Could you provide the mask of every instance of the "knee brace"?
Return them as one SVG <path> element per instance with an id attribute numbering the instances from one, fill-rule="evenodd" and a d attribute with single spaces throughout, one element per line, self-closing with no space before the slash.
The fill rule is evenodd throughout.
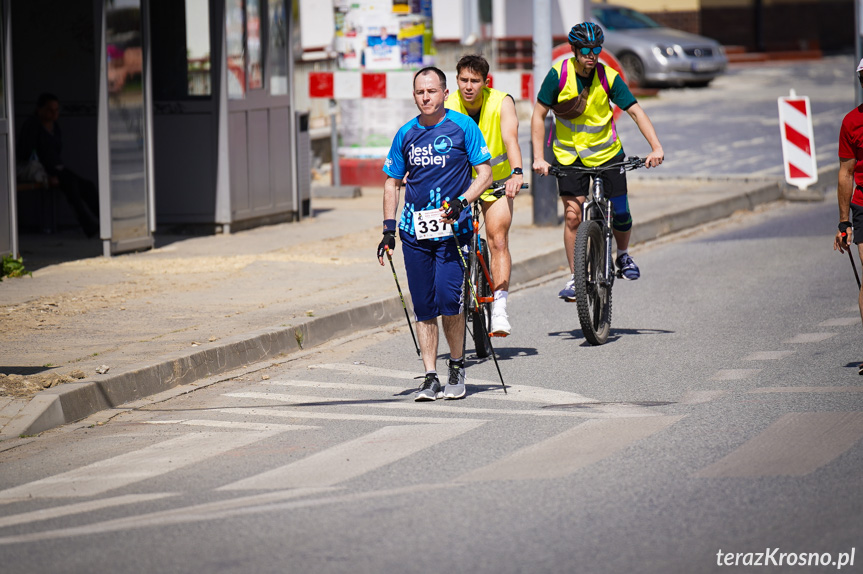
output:
<path id="1" fill-rule="evenodd" d="M 629 231 L 632 226 L 632 220 L 628 205 L 628 199 L 626 195 L 611 198 L 612 208 L 613 213 L 612 224 L 613 229 L 617 231 L 624 232 Z"/>

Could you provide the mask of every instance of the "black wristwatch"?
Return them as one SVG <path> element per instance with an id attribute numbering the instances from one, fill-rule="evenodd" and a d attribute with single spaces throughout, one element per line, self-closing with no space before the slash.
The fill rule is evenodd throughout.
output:
<path id="1" fill-rule="evenodd" d="M 523 175 L 523 170 L 521 167 L 517 167 L 512 170 L 512 175 Z"/>

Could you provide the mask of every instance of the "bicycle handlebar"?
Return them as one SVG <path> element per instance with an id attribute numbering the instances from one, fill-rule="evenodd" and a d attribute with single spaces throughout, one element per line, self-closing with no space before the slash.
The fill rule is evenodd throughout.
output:
<path id="1" fill-rule="evenodd" d="M 488 190 L 497 198 L 502 197 L 505 193 L 506 181 L 501 181 L 491 186 Z M 529 184 L 523 183 L 519 189 L 529 189 Z"/>
<path id="2" fill-rule="evenodd" d="M 591 167 L 571 165 L 565 166 L 551 166 L 549 169 L 549 174 L 559 178 L 568 176 L 575 172 L 583 172 L 597 174 L 608 170 L 622 167 L 626 171 L 637 169 L 646 165 L 646 158 L 641 158 L 636 156 L 632 156 L 623 161 L 608 165 Z"/>

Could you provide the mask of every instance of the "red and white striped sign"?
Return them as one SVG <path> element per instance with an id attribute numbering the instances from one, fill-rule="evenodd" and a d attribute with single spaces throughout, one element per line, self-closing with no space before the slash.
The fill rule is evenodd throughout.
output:
<path id="1" fill-rule="evenodd" d="M 806 96 L 798 97 L 792 89 L 790 97 L 778 97 L 779 117 L 786 182 L 803 189 L 817 182 L 818 178 L 814 144 L 813 128 L 809 100 Z"/>
<path id="2" fill-rule="evenodd" d="M 413 77 L 416 71 L 369 72 L 349 71 L 325 71 L 321 72 L 309 72 L 309 98 L 348 99 L 375 98 L 388 99 L 411 99 L 413 90 Z M 502 71 L 489 75 L 490 86 L 513 95 L 516 99 L 533 100 L 533 86 L 532 73 L 519 71 Z M 446 72 L 450 92 L 458 88 L 455 84 L 455 72 Z"/>

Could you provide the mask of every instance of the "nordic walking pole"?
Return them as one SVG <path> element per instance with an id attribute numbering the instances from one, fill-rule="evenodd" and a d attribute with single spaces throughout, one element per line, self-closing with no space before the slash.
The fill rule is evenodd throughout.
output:
<path id="1" fill-rule="evenodd" d="M 858 286 L 858 290 L 861 289 L 861 282 L 852 253 L 851 252 L 849 248 L 848 253 L 851 263 Z"/>
<path id="2" fill-rule="evenodd" d="M 422 356 L 421 355 L 408 313 L 403 295 L 399 284 L 394 266 L 389 248 L 386 248 L 386 254 L 390 264 L 403 308 L 415 347 L 418 356 Z"/>
<path id="3" fill-rule="evenodd" d="M 507 389 L 500 370 L 496 356 L 496 353 L 491 342 L 491 338 L 486 331 L 486 336 L 497 371 L 505 394 L 508 394 Z M 464 268 L 467 271 L 467 264 L 456 236 L 458 231 L 458 226 L 457 222 L 453 222 L 453 238 L 457 247 L 458 252 Z M 466 281 L 470 288 L 471 293 L 475 301 L 479 304 L 475 288 L 471 281 L 470 282 L 469 274 L 466 273 Z M 445 201 L 444 207 L 448 207 Z"/>

